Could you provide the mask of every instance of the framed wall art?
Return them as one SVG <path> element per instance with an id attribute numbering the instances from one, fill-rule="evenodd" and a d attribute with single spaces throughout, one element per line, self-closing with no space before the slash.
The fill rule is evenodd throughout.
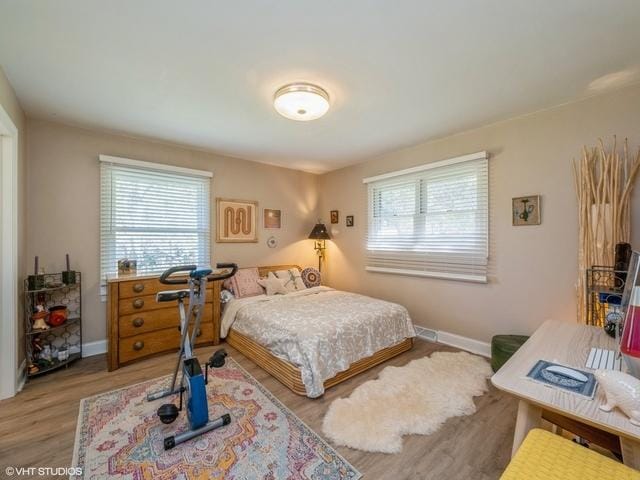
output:
<path id="1" fill-rule="evenodd" d="M 352 215 L 347 215 L 346 218 L 346 226 L 349 227 L 353 227 L 354 225 L 354 216 Z"/>
<path id="2" fill-rule="evenodd" d="M 339 211 L 337 210 L 331 210 L 330 213 L 330 218 L 331 224 L 338 224 L 339 222 Z"/>
<path id="3" fill-rule="evenodd" d="M 258 202 L 253 201 L 218 198 L 216 200 L 217 207 L 216 230 L 216 241 L 220 243 L 249 243 L 258 241 L 257 226 Z"/>
<path id="4" fill-rule="evenodd" d="M 517 197 L 512 199 L 512 222 L 513 226 L 536 225 L 541 225 L 541 214 L 540 195 L 532 195 L 534 196 Z"/>
<path id="5" fill-rule="evenodd" d="M 277 209 L 269 209 L 265 208 L 263 211 L 263 224 L 265 229 L 281 229 L 281 210 Z"/>

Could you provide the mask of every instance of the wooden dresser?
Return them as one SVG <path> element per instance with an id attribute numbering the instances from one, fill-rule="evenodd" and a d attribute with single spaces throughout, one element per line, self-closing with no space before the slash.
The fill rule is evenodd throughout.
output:
<path id="1" fill-rule="evenodd" d="M 158 291 L 177 289 L 181 286 L 162 285 L 158 280 L 159 276 L 128 276 L 109 278 L 108 285 L 107 318 L 108 352 L 108 367 L 109 371 L 156 354 L 179 349 L 180 340 L 179 321 L 177 302 L 156 302 L 155 295 Z M 219 328 L 214 328 L 214 319 L 220 319 L 220 282 L 208 282 L 206 300 L 201 321 L 201 326 L 196 345 L 219 344 Z"/>

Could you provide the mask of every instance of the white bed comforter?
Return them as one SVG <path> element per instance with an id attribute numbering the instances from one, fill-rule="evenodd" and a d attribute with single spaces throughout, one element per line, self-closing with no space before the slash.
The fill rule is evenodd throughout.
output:
<path id="1" fill-rule="evenodd" d="M 308 397 L 318 397 L 324 393 L 324 381 L 347 369 L 354 362 L 415 335 L 415 331 L 406 308 L 397 304 L 321 286 L 283 295 L 268 296 L 264 295 L 233 300 L 226 305 L 222 319 L 221 334 L 225 338 L 230 328 L 250 338 L 265 347 L 278 357 L 286 360 L 299 368 Z"/>

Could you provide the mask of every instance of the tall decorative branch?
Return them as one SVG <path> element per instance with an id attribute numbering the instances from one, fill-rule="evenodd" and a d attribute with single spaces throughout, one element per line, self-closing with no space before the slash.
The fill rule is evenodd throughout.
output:
<path id="1" fill-rule="evenodd" d="M 630 196 L 636 176 L 640 167 L 640 148 L 635 158 L 629 156 L 627 139 L 625 139 L 621 154 L 618 153 L 617 139 L 614 135 L 613 148 L 607 151 L 601 138 L 597 147 L 589 149 L 584 146 L 582 160 L 572 162 L 578 202 L 579 234 L 577 299 L 578 322 L 591 324 L 596 320 L 588 318 L 589 313 L 586 307 L 586 270 L 594 265 L 613 266 L 615 245 L 620 242 L 628 242 L 630 238 L 631 222 Z"/>

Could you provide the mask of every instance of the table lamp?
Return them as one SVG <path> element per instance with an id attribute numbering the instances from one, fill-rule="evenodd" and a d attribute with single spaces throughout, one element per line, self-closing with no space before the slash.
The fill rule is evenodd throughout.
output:
<path id="1" fill-rule="evenodd" d="M 314 239 L 314 248 L 318 257 L 318 270 L 321 271 L 321 264 L 323 257 L 324 259 L 326 244 L 325 246 L 325 241 L 330 238 L 326 226 L 319 221 L 314 227 L 308 237 L 310 239 Z"/>

